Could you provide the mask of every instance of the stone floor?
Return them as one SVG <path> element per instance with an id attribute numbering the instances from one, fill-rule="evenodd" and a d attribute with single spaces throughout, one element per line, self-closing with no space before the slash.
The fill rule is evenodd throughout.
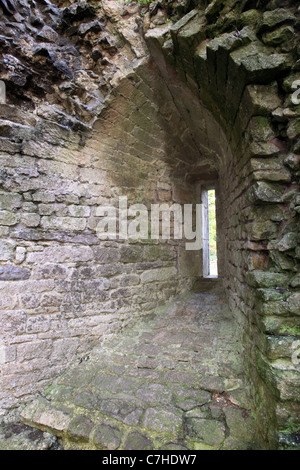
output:
<path id="1" fill-rule="evenodd" d="M 149 449 L 194 449 L 254 449 L 259 447 L 254 436 L 254 422 L 250 409 L 240 363 L 240 346 L 234 330 L 234 323 L 220 295 L 213 293 L 189 294 L 137 322 L 132 328 L 121 332 L 94 351 L 79 364 L 72 367 L 47 390 L 44 395 L 26 407 L 21 414 L 24 423 L 56 435 L 65 449 L 124 449 L 128 450 Z"/>
<path id="2" fill-rule="evenodd" d="M 62 450 L 62 447 L 56 437 L 49 433 L 43 432 L 37 429 L 34 429 L 21 423 L 4 423 L 0 424 L 0 450 L 30 450 L 28 451 L 37 450 Z"/>

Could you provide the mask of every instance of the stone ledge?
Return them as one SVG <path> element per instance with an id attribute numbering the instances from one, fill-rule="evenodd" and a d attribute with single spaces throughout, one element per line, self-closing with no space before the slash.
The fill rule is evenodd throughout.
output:
<path id="1" fill-rule="evenodd" d="M 217 277 L 200 277 L 195 280 L 191 291 L 199 293 L 206 292 L 221 292 L 223 289 L 223 282 L 221 278 Z"/>

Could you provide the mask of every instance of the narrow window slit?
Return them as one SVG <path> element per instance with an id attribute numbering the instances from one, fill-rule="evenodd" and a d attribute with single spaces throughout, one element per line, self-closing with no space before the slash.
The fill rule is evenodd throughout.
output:
<path id="1" fill-rule="evenodd" d="M 214 187 L 211 186 L 202 190 L 203 223 L 203 277 L 218 277 L 218 269 L 217 246 L 217 234 L 216 211 L 216 192 Z"/>

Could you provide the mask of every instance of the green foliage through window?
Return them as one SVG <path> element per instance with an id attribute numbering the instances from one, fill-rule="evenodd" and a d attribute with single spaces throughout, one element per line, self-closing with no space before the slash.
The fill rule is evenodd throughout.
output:
<path id="1" fill-rule="evenodd" d="M 210 252 L 210 256 L 212 260 L 216 260 L 217 258 L 217 241 L 216 220 L 216 216 L 215 195 L 215 190 L 210 190 L 208 191 L 209 213 L 209 230 Z"/>

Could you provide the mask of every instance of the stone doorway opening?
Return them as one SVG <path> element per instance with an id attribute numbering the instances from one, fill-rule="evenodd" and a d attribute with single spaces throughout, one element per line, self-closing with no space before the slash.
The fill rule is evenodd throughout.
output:
<path id="1" fill-rule="evenodd" d="M 215 184 L 201 186 L 202 215 L 203 239 L 203 278 L 218 278 L 218 268 L 217 245 L 217 228 L 216 205 L 216 189 Z"/>

